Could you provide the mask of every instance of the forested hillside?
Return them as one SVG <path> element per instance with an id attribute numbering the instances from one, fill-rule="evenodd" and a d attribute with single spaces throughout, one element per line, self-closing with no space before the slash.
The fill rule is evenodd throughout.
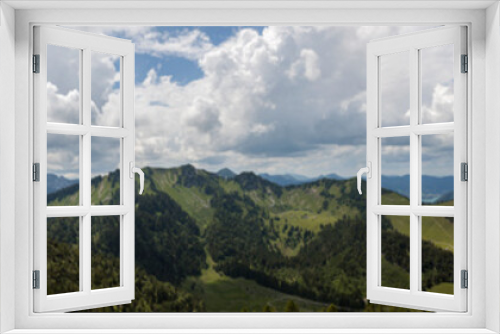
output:
<path id="1" fill-rule="evenodd" d="M 136 298 L 131 304 L 104 309 L 100 311 L 216 312 L 253 311 L 365 311 L 396 310 L 368 304 L 365 298 L 366 249 L 365 197 L 357 193 L 355 179 L 345 180 L 322 179 L 309 183 L 282 187 L 252 173 L 242 173 L 228 178 L 186 165 L 173 169 L 145 168 L 146 179 L 145 194 L 136 198 Z M 426 290 L 448 293 L 452 291 L 453 255 L 453 221 L 445 218 L 432 218 L 427 224 L 433 228 L 423 230 L 423 285 Z M 77 255 L 67 256 L 78 251 L 78 224 L 68 224 L 63 218 L 49 221 L 49 290 L 54 293 L 77 290 L 77 270 Z M 409 227 L 404 217 L 382 217 L 383 284 L 392 287 L 409 288 Z M 114 224 L 102 223 L 92 234 L 93 245 L 98 252 L 93 263 L 93 278 L 98 282 L 107 279 L 108 286 L 117 280 L 108 270 L 118 265 L 118 247 L 112 242 Z M 102 204 L 115 204 L 119 192 L 116 182 L 117 171 L 106 176 L 95 178 L 92 183 L 93 196 Z M 52 204 L 63 205 L 74 201 L 78 188 L 73 186 L 51 194 L 49 200 Z M 391 204 L 407 204 L 406 197 L 384 190 L 383 195 Z"/>

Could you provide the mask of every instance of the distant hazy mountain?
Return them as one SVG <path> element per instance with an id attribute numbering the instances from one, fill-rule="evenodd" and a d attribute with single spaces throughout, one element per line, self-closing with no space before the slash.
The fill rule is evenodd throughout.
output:
<path id="1" fill-rule="evenodd" d="M 307 177 L 305 180 L 296 178 L 293 176 L 288 174 L 284 175 L 272 175 L 265 173 L 261 174 L 259 174 L 259 176 L 266 180 L 281 186 L 296 185 L 301 184 L 307 182 Z"/>
<path id="2" fill-rule="evenodd" d="M 314 179 L 315 180 L 325 179 L 340 180 L 344 180 L 345 178 L 341 176 L 334 173 L 330 173 L 332 174 L 322 175 L 320 175 L 320 176 Z"/>
<path id="3" fill-rule="evenodd" d="M 422 199 L 427 202 L 439 202 L 453 199 L 453 195 L 454 183 L 453 176 L 437 177 L 434 176 L 422 175 L 422 191 L 423 195 Z M 382 188 L 388 189 L 405 196 L 409 198 L 410 186 L 410 179 L 409 175 L 404 175 L 402 176 L 382 176 Z"/>
<path id="4" fill-rule="evenodd" d="M 74 184 L 78 183 L 78 179 L 68 179 L 62 176 L 58 176 L 54 174 L 47 174 L 47 194 L 50 194 L 55 192 L 63 188 L 65 188 Z"/>
<path id="5" fill-rule="evenodd" d="M 447 202 L 453 200 L 454 200 L 454 192 L 452 191 L 449 192 L 444 194 L 439 197 L 436 201 L 437 202 Z"/>
<path id="6" fill-rule="evenodd" d="M 321 179 L 340 180 L 344 180 L 344 178 L 334 173 L 326 175 L 319 175 L 321 176 L 311 178 L 306 176 L 295 174 L 271 175 L 266 173 L 262 173 L 264 174 L 259 174 L 259 176 L 269 181 L 281 186 L 298 185 L 313 182 Z"/>
<path id="7" fill-rule="evenodd" d="M 302 181 L 308 181 L 310 178 L 306 176 L 298 174 L 286 174 L 290 176 L 291 176 L 297 180 Z"/>
<path id="8" fill-rule="evenodd" d="M 217 175 L 226 179 L 230 179 L 234 178 L 237 174 L 235 173 L 231 170 L 227 168 L 223 168 L 217 172 Z"/>

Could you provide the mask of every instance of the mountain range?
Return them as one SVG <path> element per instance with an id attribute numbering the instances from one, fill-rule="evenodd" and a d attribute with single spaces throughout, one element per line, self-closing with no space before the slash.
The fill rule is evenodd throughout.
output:
<path id="1" fill-rule="evenodd" d="M 281 174 L 273 175 L 266 173 L 256 174 L 264 179 L 274 183 L 281 186 L 286 186 L 303 184 L 313 182 L 322 179 L 342 180 L 346 179 L 334 173 L 326 175 L 322 175 L 315 177 L 308 177 L 303 175 L 297 174 Z M 224 168 L 219 170 L 216 174 L 227 179 L 231 179 L 239 175 L 228 168 Z"/>
<path id="2" fill-rule="evenodd" d="M 454 180 L 453 176 L 446 176 L 442 177 L 422 175 L 422 192 L 423 196 L 422 200 L 427 203 L 437 203 L 447 201 L 453 199 Z M 312 177 L 295 174 L 281 174 L 273 175 L 264 173 L 258 175 L 262 178 L 281 186 L 299 185 L 317 181 L 322 179 L 339 180 L 347 179 L 334 173 Z M 392 176 L 382 175 L 382 187 L 395 192 L 409 198 L 410 179 L 409 175 L 397 176 Z M 238 175 L 226 167 L 217 172 L 218 175 L 227 179 L 230 179 Z"/>
<path id="3" fill-rule="evenodd" d="M 422 175 L 422 185 L 423 201 L 427 203 L 436 203 L 448 201 L 453 199 L 454 180 L 452 176 L 438 177 L 434 176 Z M 345 180 L 345 178 L 334 173 L 312 177 L 295 174 L 279 174 L 273 175 L 266 173 L 258 174 L 261 178 L 283 187 L 304 184 L 314 182 L 322 179 L 339 180 Z M 409 175 L 397 176 L 390 176 L 382 175 L 382 187 L 395 192 L 409 198 Z M 63 176 L 59 176 L 52 174 L 47 174 L 47 193 L 50 194 L 77 183 L 78 179 L 68 179 Z M 224 168 L 215 173 L 224 179 L 229 180 L 239 175 L 228 168 Z"/>
<path id="4" fill-rule="evenodd" d="M 59 176 L 54 174 L 48 173 L 47 176 L 47 193 L 50 194 L 55 192 L 59 190 L 70 186 L 74 184 L 78 183 L 78 179 L 70 179 L 66 178 L 63 176 Z"/>
<path id="5" fill-rule="evenodd" d="M 429 203 L 438 203 L 448 201 L 453 199 L 454 180 L 454 176 L 435 177 L 437 176 L 422 175 L 422 201 Z M 382 188 L 390 190 L 409 198 L 410 186 L 410 175 L 396 176 L 388 176 L 382 175 L 381 180 L 382 184 Z"/>
<path id="6" fill-rule="evenodd" d="M 310 178 L 302 175 L 292 174 L 276 175 L 272 175 L 265 173 L 263 174 L 259 174 L 259 176 L 269 181 L 277 184 L 281 186 L 297 185 L 302 184 L 313 182 L 322 179 L 341 180 L 346 179 L 334 173 L 326 175 L 321 175 L 317 177 Z"/>
<path id="7" fill-rule="evenodd" d="M 366 196 L 357 194 L 356 179 L 339 180 L 321 179 L 313 182 L 283 187 L 251 172 L 244 172 L 228 178 L 187 165 L 174 168 L 144 168 L 146 184 L 144 194 L 136 197 L 135 226 L 136 299 L 130 304 L 93 310 L 109 312 L 194 312 L 285 311 L 402 311 L 396 308 L 377 306 L 366 301 Z M 441 217 L 428 217 L 432 229 L 422 229 L 422 288 L 427 291 L 450 293 L 453 287 L 453 220 Z M 52 218 L 48 228 L 48 261 L 50 292 L 78 291 L 78 221 L 70 223 L 71 218 Z M 409 224 L 404 217 L 384 215 L 381 219 L 382 237 L 382 286 L 409 289 Z M 92 265 L 92 286 L 103 287 L 120 281 L 111 271 L 119 265 L 118 226 L 110 217 L 94 217 L 92 221 L 92 249 L 98 249 Z M 91 184 L 92 200 L 103 205 L 113 204 L 120 195 L 118 171 L 93 179 Z M 78 193 L 78 187 L 69 186 L 47 196 L 49 205 L 72 205 Z M 408 198 L 384 189 L 382 197 L 389 204 L 408 204 Z"/>

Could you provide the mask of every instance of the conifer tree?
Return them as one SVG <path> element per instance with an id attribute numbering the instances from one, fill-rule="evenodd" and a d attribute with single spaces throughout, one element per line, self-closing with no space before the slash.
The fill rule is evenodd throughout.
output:
<path id="1" fill-rule="evenodd" d="M 298 312 L 300 311 L 298 306 L 293 300 L 289 300 L 286 305 L 285 308 L 284 312 Z"/>

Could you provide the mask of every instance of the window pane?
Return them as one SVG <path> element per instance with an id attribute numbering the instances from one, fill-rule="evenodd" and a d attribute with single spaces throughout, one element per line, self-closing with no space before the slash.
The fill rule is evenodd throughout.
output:
<path id="1" fill-rule="evenodd" d="M 427 135 L 421 136 L 422 162 L 422 205 L 431 205 L 454 206 L 454 134 L 446 134 L 444 135 Z"/>
<path id="2" fill-rule="evenodd" d="M 445 45 L 420 50 L 421 64 L 421 93 L 422 91 L 421 111 L 422 123 L 453 122 L 454 118 L 453 108 L 454 96 L 454 73 L 453 69 L 454 65 L 454 45 Z"/>
<path id="3" fill-rule="evenodd" d="M 79 165 L 80 137 L 72 135 L 47 134 L 47 206 L 68 206 L 80 204 L 79 195 Z"/>
<path id="4" fill-rule="evenodd" d="M 91 73 L 92 125 L 120 127 L 121 123 L 121 104 L 120 69 L 120 56 L 96 52 L 91 52 Z"/>
<path id="5" fill-rule="evenodd" d="M 48 45 L 47 48 L 47 118 L 48 122 L 67 123 L 78 124 L 80 121 L 80 58 L 81 50 L 58 46 Z"/>
<path id="6" fill-rule="evenodd" d="M 381 182 L 382 192 L 381 205 L 409 205 L 410 177 L 409 178 L 410 168 L 410 141 L 409 137 L 394 137 L 390 138 L 381 138 Z"/>
<path id="7" fill-rule="evenodd" d="M 453 253 L 454 249 L 454 222 L 453 218 L 443 217 L 421 217 L 422 249 L 422 290 L 425 291 L 448 294 L 453 294 L 453 287 L 454 257 Z"/>
<path id="8" fill-rule="evenodd" d="M 120 286 L 120 216 L 106 216 L 102 217 L 92 217 L 91 235 L 92 241 L 91 251 L 92 275 L 92 289 L 100 289 Z"/>
<path id="9" fill-rule="evenodd" d="M 47 295 L 79 291 L 79 217 L 69 217 L 65 218 L 47 218 Z"/>
<path id="10" fill-rule="evenodd" d="M 382 269 L 381 274 L 382 280 L 381 285 L 385 287 L 389 287 L 405 289 L 409 289 L 410 244 L 409 236 L 410 234 L 410 216 L 381 216 L 382 242 Z"/>
<path id="11" fill-rule="evenodd" d="M 410 115 L 409 74 L 409 51 L 380 56 L 380 111 L 381 123 L 383 127 L 409 125 L 410 123 Z"/>
<path id="12" fill-rule="evenodd" d="M 92 137 L 91 142 L 92 149 L 91 153 L 92 165 L 91 167 L 92 171 L 91 205 L 120 205 L 120 165 L 121 139 L 116 138 Z"/>

